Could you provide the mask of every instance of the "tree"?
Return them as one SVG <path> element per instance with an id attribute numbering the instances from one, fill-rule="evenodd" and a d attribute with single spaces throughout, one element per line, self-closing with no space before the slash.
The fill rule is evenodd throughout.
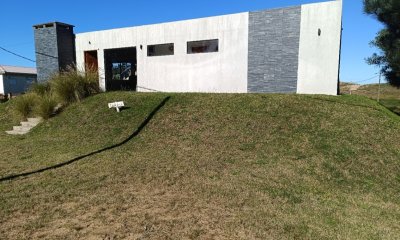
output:
<path id="1" fill-rule="evenodd" d="M 363 0 L 364 4 L 364 11 L 366 14 L 374 16 L 377 20 L 384 24 L 384 28 L 377 35 L 375 39 L 370 43 L 381 50 L 380 54 L 375 53 L 367 59 L 367 62 L 372 65 L 376 65 L 379 67 L 389 83 L 394 86 L 400 87 L 400 0 Z"/>

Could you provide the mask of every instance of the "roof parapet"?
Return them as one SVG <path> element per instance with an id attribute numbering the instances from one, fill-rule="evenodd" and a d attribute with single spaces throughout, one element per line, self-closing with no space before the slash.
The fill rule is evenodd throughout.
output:
<path id="1" fill-rule="evenodd" d="M 34 29 L 47 28 L 51 27 L 60 26 L 73 28 L 76 26 L 60 22 L 54 21 L 56 22 L 51 22 L 39 24 L 34 25 L 33 27 Z"/>

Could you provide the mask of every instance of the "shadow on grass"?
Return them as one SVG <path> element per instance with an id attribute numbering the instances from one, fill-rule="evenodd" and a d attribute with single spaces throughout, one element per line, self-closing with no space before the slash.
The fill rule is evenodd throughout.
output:
<path id="1" fill-rule="evenodd" d="M 24 173 L 10 175 L 2 178 L 0 178 L 0 182 L 2 182 L 12 180 L 21 177 L 26 177 L 35 174 L 59 168 L 66 166 L 83 159 L 115 148 L 119 147 L 125 144 L 140 134 L 140 133 L 146 126 L 160 109 L 169 101 L 170 97 L 171 96 L 168 96 L 155 108 L 132 134 L 127 138 L 123 141 L 117 144 L 98 150 L 72 159 L 55 165 L 36 170 Z"/>

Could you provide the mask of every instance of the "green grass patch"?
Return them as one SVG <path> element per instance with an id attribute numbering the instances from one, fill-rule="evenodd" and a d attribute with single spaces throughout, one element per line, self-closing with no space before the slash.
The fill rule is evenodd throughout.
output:
<path id="1" fill-rule="evenodd" d="M 27 172 L 56 165 L 89 153 L 94 153 L 68 165 L 8 181 L 0 181 L 0 236 L 6 239 L 27 239 L 36 238 L 59 239 L 108 239 L 333 239 L 396 239 L 400 237 L 400 174 L 400 142 L 395 140 L 400 134 L 400 118 L 372 100 L 359 96 L 325 96 L 246 94 L 180 94 L 112 92 L 99 94 L 71 105 L 58 115 L 39 125 L 26 136 L 9 136 L 4 134 L 15 122 L 10 113 L 13 100 L 0 105 L 0 144 L 2 151 L 0 158 L 0 177 Z M 130 137 L 166 97 L 171 97 L 152 117 L 138 135 Z M 124 101 L 128 107 L 119 113 L 107 107 L 107 102 Z"/>

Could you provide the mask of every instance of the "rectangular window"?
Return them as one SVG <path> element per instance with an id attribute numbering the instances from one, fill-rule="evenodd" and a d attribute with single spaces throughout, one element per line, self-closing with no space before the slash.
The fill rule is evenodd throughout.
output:
<path id="1" fill-rule="evenodd" d="M 219 40 L 217 39 L 213 39 L 215 40 L 211 40 L 195 41 L 187 42 L 187 53 L 190 54 L 203 53 L 218 52 L 219 50 Z"/>
<path id="2" fill-rule="evenodd" d="M 147 56 L 161 56 L 174 55 L 174 44 L 172 43 L 167 43 L 169 44 L 150 45 L 147 48 Z"/>

